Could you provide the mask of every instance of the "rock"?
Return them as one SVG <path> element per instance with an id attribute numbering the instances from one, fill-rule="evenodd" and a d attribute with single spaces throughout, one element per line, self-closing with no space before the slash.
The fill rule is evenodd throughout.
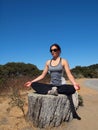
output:
<path id="1" fill-rule="evenodd" d="M 29 93 L 28 96 L 28 114 L 29 120 L 31 120 L 32 121 L 34 126 L 41 128 L 53 127 L 58 126 L 63 122 L 65 121 L 69 121 L 73 119 L 73 116 L 70 103 L 71 103 L 70 100 L 71 97 L 74 98 L 75 98 L 73 103 L 74 103 L 76 109 L 78 106 L 78 95 L 77 93 L 73 94 L 75 96 L 71 96 L 70 99 L 68 96 L 61 94 L 60 94 L 57 96 L 49 95 L 45 95 L 33 93 Z"/>

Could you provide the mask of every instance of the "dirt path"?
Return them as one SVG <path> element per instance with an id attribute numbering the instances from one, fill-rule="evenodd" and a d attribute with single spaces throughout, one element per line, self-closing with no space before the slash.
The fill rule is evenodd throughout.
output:
<path id="1" fill-rule="evenodd" d="M 82 119 L 81 121 L 75 120 L 74 120 L 68 124 L 67 130 L 98 130 L 98 121 L 97 123 L 98 119 L 98 111 L 97 113 L 98 107 L 98 91 L 93 89 L 91 89 L 85 86 L 84 88 L 84 85 L 85 79 L 82 79 L 78 81 L 81 85 L 81 87 L 80 94 L 82 95 L 84 103 L 84 106 L 79 108 L 78 112 Z"/>

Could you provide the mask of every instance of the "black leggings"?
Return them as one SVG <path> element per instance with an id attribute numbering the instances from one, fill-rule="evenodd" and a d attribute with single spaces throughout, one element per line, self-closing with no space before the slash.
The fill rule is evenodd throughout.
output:
<path id="1" fill-rule="evenodd" d="M 49 90 L 53 89 L 51 88 L 55 86 L 51 84 L 47 84 L 35 82 L 33 83 L 32 83 L 31 87 L 32 85 L 32 87 L 37 93 L 42 94 L 47 94 Z M 67 84 L 62 84 L 64 85 L 57 86 L 57 90 L 59 94 L 63 94 L 70 95 L 74 93 L 75 93 L 76 90 L 75 89 L 73 85 Z"/>

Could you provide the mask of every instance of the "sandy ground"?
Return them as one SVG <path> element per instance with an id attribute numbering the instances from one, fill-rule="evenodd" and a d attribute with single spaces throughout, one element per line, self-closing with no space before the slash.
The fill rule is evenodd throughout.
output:
<path id="1" fill-rule="evenodd" d="M 76 81 L 80 84 L 81 88 L 79 91 L 79 93 L 82 97 L 84 102 L 84 106 L 79 107 L 79 109 L 77 111 L 79 115 L 82 119 L 81 120 L 73 119 L 71 122 L 67 123 L 66 122 L 64 123 L 60 126 L 55 128 L 51 128 L 51 130 L 98 130 L 98 122 L 97 124 L 98 118 L 98 90 L 90 88 L 85 85 L 85 81 L 88 79 L 79 79 Z M 31 122 L 29 122 L 24 118 L 22 110 L 18 107 L 16 106 L 12 107 L 9 103 L 11 100 L 11 99 L 9 95 L 4 95 L 0 96 L 0 130 L 42 130 L 34 127 Z M 24 108 L 25 115 L 27 113 L 28 109 L 28 103 L 27 94 L 30 92 L 28 91 L 23 91 L 25 92 L 21 92 L 22 98 L 25 102 L 23 109 Z M 46 130 L 48 129 L 43 129 Z"/>

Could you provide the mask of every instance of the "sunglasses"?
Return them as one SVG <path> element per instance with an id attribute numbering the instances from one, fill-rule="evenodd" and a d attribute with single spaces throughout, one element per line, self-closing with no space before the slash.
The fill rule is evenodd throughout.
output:
<path id="1" fill-rule="evenodd" d="M 52 51 L 57 52 L 59 50 L 57 49 L 51 49 L 50 51 L 52 54 Z"/>

